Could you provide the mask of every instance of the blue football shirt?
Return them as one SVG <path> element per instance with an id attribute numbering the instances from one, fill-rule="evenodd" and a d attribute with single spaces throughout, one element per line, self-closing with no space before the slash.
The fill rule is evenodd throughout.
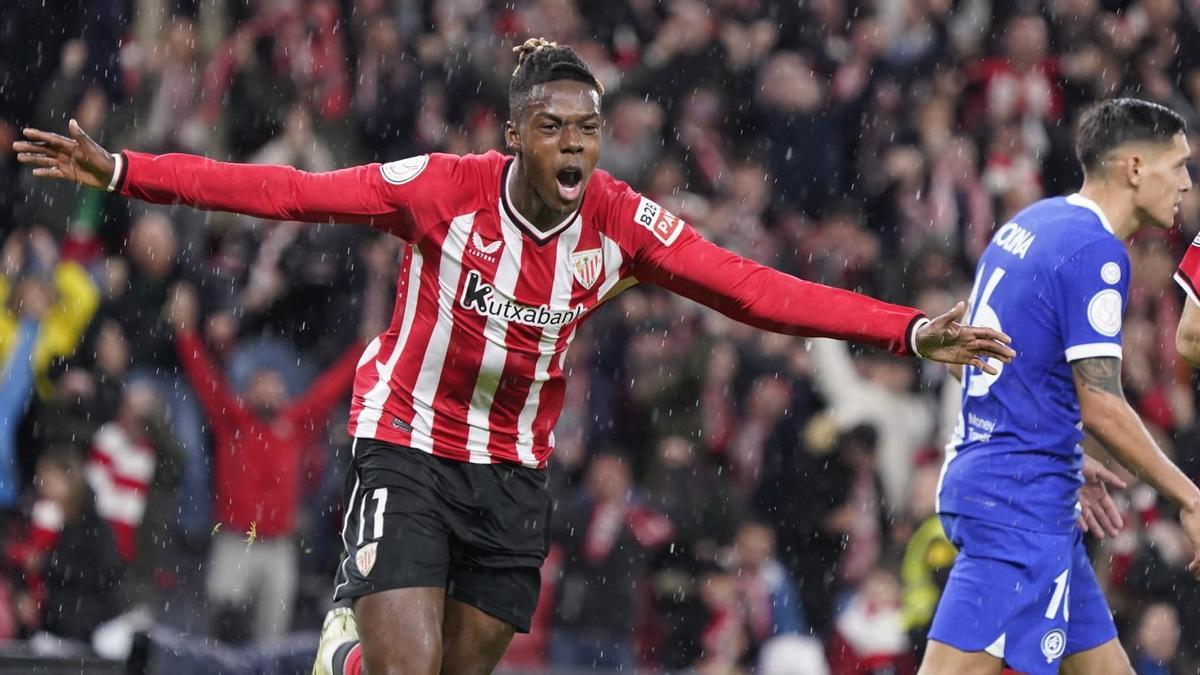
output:
<path id="1" fill-rule="evenodd" d="M 1081 420 L 1070 362 L 1084 358 L 1121 356 L 1122 311 L 1125 306 L 1130 273 L 1128 254 L 1096 203 L 1076 194 L 1042 200 L 1023 210 L 997 231 L 978 263 L 968 316 L 969 323 L 999 329 L 1010 335 L 1018 355 L 1011 365 L 998 364 L 1001 373 L 992 376 L 976 368 L 964 369 L 962 411 L 949 446 L 939 488 L 939 512 L 973 517 L 1009 526 L 1060 533 L 1075 528 L 1077 495 L 1082 482 Z"/>

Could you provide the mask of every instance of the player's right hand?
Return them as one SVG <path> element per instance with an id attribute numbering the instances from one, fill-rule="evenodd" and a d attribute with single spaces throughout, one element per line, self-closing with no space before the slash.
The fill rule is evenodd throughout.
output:
<path id="1" fill-rule="evenodd" d="M 950 364 L 958 364 L 979 368 L 988 374 L 997 375 L 999 371 L 988 359 L 995 359 L 1004 364 L 1011 362 L 1017 353 L 1009 346 L 1012 338 L 998 330 L 983 326 L 973 326 L 960 323 L 966 316 L 967 304 L 961 301 L 950 310 L 927 323 L 916 332 L 916 352 L 924 358 Z"/>
<path id="2" fill-rule="evenodd" d="M 1187 570 L 1195 579 L 1200 580 L 1200 508 L 1194 506 L 1189 508 L 1183 508 L 1180 512 L 1180 523 L 1192 546 L 1192 560 L 1187 566 Z"/>
<path id="3" fill-rule="evenodd" d="M 33 175 L 39 177 L 56 178 L 99 189 L 106 189 L 112 180 L 116 165 L 113 155 L 104 149 L 86 134 L 73 118 L 68 125 L 69 138 L 55 133 L 29 128 L 23 129 L 23 134 L 27 140 L 14 142 L 12 147 L 17 154 L 17 162 L 34 166 Z"/>

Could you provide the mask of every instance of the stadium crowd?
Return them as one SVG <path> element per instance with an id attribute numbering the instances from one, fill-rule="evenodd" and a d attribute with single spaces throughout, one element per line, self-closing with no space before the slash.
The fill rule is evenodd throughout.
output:
<path id="1" fill-rule="evenodd" d="M 432 152 L 470 153 L 501 147 L 513 45 L 536 34 L 574 46 L 604 82 L 606 134 L 600 165 L 695 225 L 711 240 L 790 273 L 940 313 L 969 292 L 975 261 L 999 223 L 1043 195 L 1072 192 L 1081 180 L 1072 149 L 1073 123 L 1089 102 L 1125 93 L 1162 103 L 1185 116 L 1200 147 L 1200 3 L 1193 0 L 816 0 L 800 3 L 759 0 L 532 0 L 513 4 L 473 0 L 8 0 L 0 16 L 0 146 L 8 148 L 24 125 L 62 131 L 71 117 L 109 149 L 189 153 L 317 171 Z M 96 646 L 115 617 L 130 616 L 233 644 L 259 645 L 318 626 L 341 550 L 339 490 L 351 443 L 345 431 L 351 372 L 363 344 L 387 325 L 400 241 L 359 227 L 266 222 L 228 214 L 151 207 L 62 183 L 35 182 L 7 150 L 0 154 L 0 354 L 5 365 L 0 390 L 0 636 L 55 653 Z M 954 553 L 933 514 L 942 448 L 955 422 L 959 389 L 942 367 L 831 342 L 764 334 L 651 287 L 624 292 L 586 324 L 568 358 L 568 395 L 551 470 L 557 505 L 535 632 L 514 642 L 506 661 L 513 668 L 655 668 L 702 673 L 911 673 Z M 1094 561 L 1139 675 L 1195 672 L 1200 659 L 1200 587 L 1186 578 L 1187 542 L 1152 491 L 1137 483 L 1117 496 L 1126 516 L 1122 535 L 1093 543 Z M 1200 425 L 1192 371 L 1175 355 L 1173 337 L 1184 297 L 1170 281 L 1178 256 L 1200 226 L 1200 196 L 1191 192 L 1181 208 L 1180 227 L 1132 242 L 1133 282 L 1125 326 L 1124 389 L 1157 437 L 1189 474 L 1200 475 Z"/>

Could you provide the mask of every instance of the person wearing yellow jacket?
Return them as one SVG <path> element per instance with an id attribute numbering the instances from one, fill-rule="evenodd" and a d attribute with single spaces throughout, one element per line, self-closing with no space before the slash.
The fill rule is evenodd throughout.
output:
<path id="1" fill-rule="evenodd" d="M 52 385 L 46 374 L 53 359 L 70 357 L 75 351 L 100 303 L 99 290 L 84 268 L 75 262 L 58 260 L 57 247 L 51 235 L 44 228 L 34 227 L 25 232 L 17 231 L 6 240 L 2 250 L 3 275 L 0 275 L 0 360 L 6 359 L 16 343 L 19 333 L 20 309 L 9 300 L 18 277 L 41 277 L 50 285 L 54 296 L 53 303 L 45 315 L 33 352 L 33 367 L 36 379 L 36 391 L 42 398 L 52 394 Z"/>

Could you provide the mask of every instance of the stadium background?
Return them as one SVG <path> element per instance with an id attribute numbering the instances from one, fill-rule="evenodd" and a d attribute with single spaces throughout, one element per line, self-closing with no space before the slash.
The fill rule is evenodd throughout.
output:
<path id="1" fill-rule="evenodd" d="M 299 490 L 217 469 L 221 453 L 174 348 L 168 315 L 177 282 L 196 289 L 205 343 L 237 389 L 272 367 L 294 397 L 390 313 L 398 242 L 360 228 L 275 223 L 181 208 L 157 209 L 61 184 L 35 183 L 7 149 L 25 125 L 62 131 L 72 116 L 108 149 L 198 153 L 237 161 L 283 163 L 314 171 L 435 151 L 466 153 L 500 147 L 513 45 L 538 35 L 574 46 L 605 84 L 606 137 L 600 164 L 733 250 L 791 273 L 940 313 L 968 292 L 974 261 L 998 224 L 1040 196 L 1071 192 L 1078 184 L 1070 131 L 1087 103 L 1123 93 L 1168 104 L 1197 129 L 1200 100 L 1200 3 L 1193 0 L 814 0 L 805 2 L 653 0 L 490 2 L 483 0 L 6 0 L 0 10 L 0 295 L 0 352 L 9 364 L 0 396 L 0 509 L 4 511 L 0 576 L 0 667 L 26 672 L 32 657 L 122 651 L 108 618 L 124 612 L 155 672 L 298 672 L 313 647 L 339 553 L 340 487 L 348 451 L 343 394 L 314 447 L 238 460 L 297 477 Z M 655 289 L 637 287 L 588 322 L 569 356 L 569 392 L 552 469 L 558 522 L 535 634 L 513 643 L 508 668 L 562 671 L 630 665 L 716 674 L 760 666 L 764 672 L 909 673 L 951 555 L 930 518 L 942 446 L 954 418 L 957 389 L 940 366 L 755 331 Z M 1167 506 L 1138 484 L 1117 495 L 1127 522 L 1122 535 L 1093 545 L 1093 558 L 1139 673 L 1195 672 L 1200 651 L 1200 588 L 1183 572 L 1188 547 Z M 1189 474 L 1200 472 L 1194 376 L 1174 353 L 1173 336 L 1182 300 L 1169 275 L 1200 222 L 1200 197 L 1186 196 L 1178 229 L 1138 237 L 1131 245 L 1134 275 L 1125 329 L 1125 391 L 1156 435 Z M 284 525 L 264 534 L 222 522 L 216 503 L 269 502 Z M 11 356 L 38 319 L 33 379 L 18 377 Z M 220 563 L 246 575 L 208 575 Z"/>

